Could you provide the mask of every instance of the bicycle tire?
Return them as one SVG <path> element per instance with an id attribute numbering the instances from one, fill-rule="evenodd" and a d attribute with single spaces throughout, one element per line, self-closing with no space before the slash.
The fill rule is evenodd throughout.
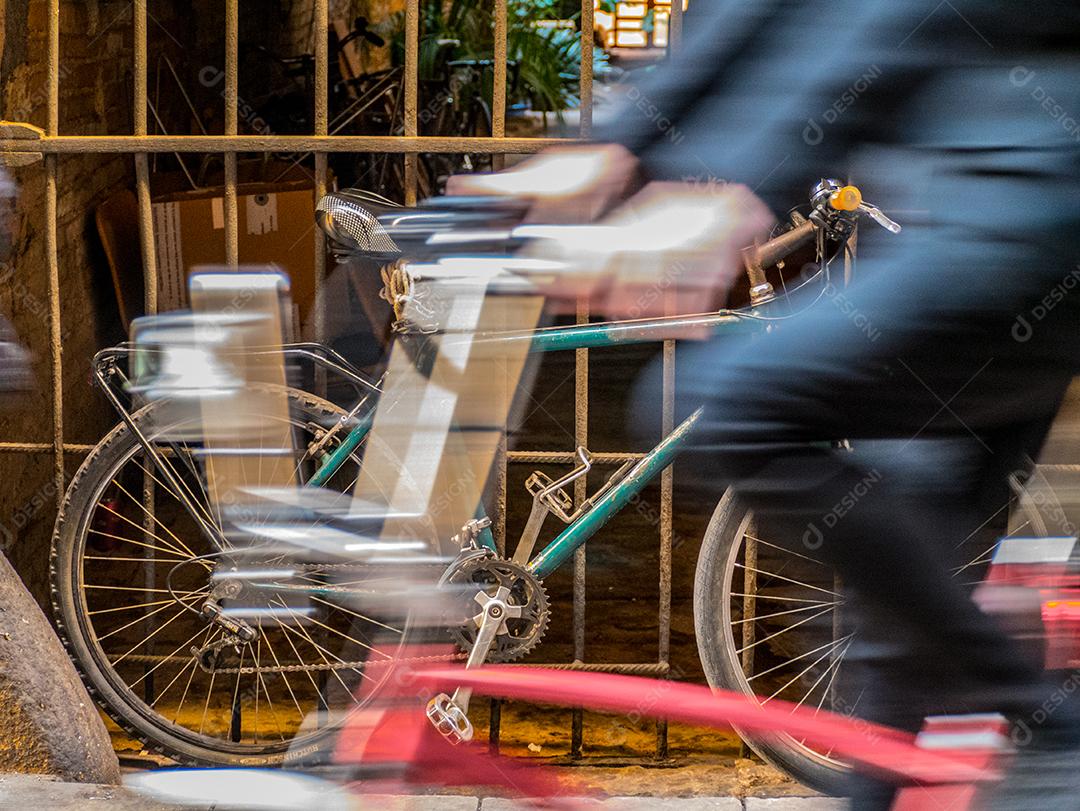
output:
<path id="1" fill-rule="evenodd" d="M 732 586 L 745 531 L 753 519 L 753 512 L 738 500 L 733 491 L 728 490 L 717 505 L 704 535 L 696 569 L 693 604 L 698 652 L 708 683 L 712 688 L 740 692 L 752 697 L 755 693 L 747 680 L 732 629 L 731 606 L 734 594 Z M 840 795 L 850 768 L 843 762 L 823 756 L 784 733 L 768 736 L 740 733 L 741 738 L 762 759 L 810 788 L 827 795 Z"/>
<path id="2" fill-rule="evenodd" d="M 251 745 L 222 740 L 213 742 L 207 736 L 195 734 L 156 712 L 126 684 L 95 639 L 80 578 L 91 520 L 107 485 L 128 460 L 135 458 L 141 447 L 126 425 L 119 424 L 94 448 L 78 470 L 67 491 L 55 525 L 50 559 L 51 595 L 58 633 L 93 699 L 125 732 L 143 742 L 148 750 L 162 754 L 184 765 L 237 766 L 305 765 L 324 761 L 338 727 L 331 725 L 288 741 L 259 744 Z M 302 417 L 322 420 L 340 417 L 344 412 L 324 399 L 290 388 L 287 393 L 292 408 Z M 153 404 L 133 414 L 134 422 L 142 429 L 151 424 Z M 373 688 L 366 702 L 378 692 Z"/>

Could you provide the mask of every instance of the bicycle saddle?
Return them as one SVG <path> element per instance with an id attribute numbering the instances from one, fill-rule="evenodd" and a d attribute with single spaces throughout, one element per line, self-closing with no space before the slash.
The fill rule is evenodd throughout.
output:
<path id="1" fill-rule="evenodd" d="M 339 247 L 349 252 L 386 258 L 399 255 L 400 248 L 379 221 L 380 208 L 386 211 L 394 210 L 388 205 L 379 205 L 366 196 L 353 190 L 346 190 L 326 194 L 316 205 L 316 220 L 326 235 Z"/>

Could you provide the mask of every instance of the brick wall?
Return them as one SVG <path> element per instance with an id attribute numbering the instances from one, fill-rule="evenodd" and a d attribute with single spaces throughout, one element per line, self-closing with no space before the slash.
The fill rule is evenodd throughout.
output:
<path id="1" fill-rule="evenodd" d="M 94 208 L 116 190 L 133 185 L 134 165 L 131 156 L 71 155 L 58 160 L 58 252 L 60 258 L 65 439 L 69 442 L 95 443 L 116 420 L 112 412 L 88 381 L 90 359 L 98 349 L 123 339 L 112 282 L 93 223 Z M 132 132 L 132 5 L 130 0 L 61 0 L 60 134 L 120 134 Z M 9 170 L 20 195 L 6 218 L 12 250 L 0 259 L 0 311 L 11 320 L 24 344 L 32 350 L 38 389 L 16 410 L 0 416 L 0 441 L 49 441 L 51 437 L 51 397 L 43 167 L 39 164 Z M 223 121 L 221 88 L 205 82 L 205 69 L 224 66 L 224 11 L 220 0 L 156 0 L 149 7 L 149 91 L 157 112 L 169 133 L 221 132 Z M 51 459 L 48 455 L 0 454 L 0 544 L 39 598 L 44 598 L 49 544 L 54 516 Z M 0 119 L 46 125 L 46 0 L 0 0 Z M 313 51 L 313 0 L 261 0 L 256 4 L 241 4 L 241 97 L 255 105 L 263 102 L 282 80 L 255 47 L 260 44 L 283 56 Z M 360 13 L 376 24 L 403 7 L 404 0 L 331 0 L 332 11 L 350 21 Z M 196 110 L 190 111 L 163 59 L 170 59 Z M 162 170 L 178 168 L 172 156 L 159 156 L 153 166 Z M 68 455 L 69 477 L 81 461 L 81 455 Z M 196 173 L 200 161 L 189 157 L 187 167 Z"/>
<path id="2" fill-rule="evenodd" d="M 58 244 L 62 297 L 63 397 L 66 439 L 76 442 L 94 442 L 113 420 L 88 383 L 89 359 L 98 348 L 122 337 L 110 280 L 93 232 L 93 209 L 112 190 L 131 182 L 131 161 L 121 156 L 70 156 L 58 159 Z M 131 4 L 125 0 L 82 0 L 61 3 L 61 61 L 60 133 L 97 134 L 131 132 Z M 44 251 L 44 173 L 41 163 L 10 171 L 20 193 L 8 223 L 13 247 L 0 275 L 0 310 L 11 319 L 23 343 L 32 350 L 38 389 L 21 407 L 0 419 L 0 441 L 47 441 L 51 438 L 47 272 Z M 6 454 L 0 457 L 0 530 L 10 558 L 39 597 L 43 594 L 54 499 L 49 455 Z M 0 6 L 5 23 L 0 40 L 0 119 L 46 125 L 45 0 L 6 0 Z"/>

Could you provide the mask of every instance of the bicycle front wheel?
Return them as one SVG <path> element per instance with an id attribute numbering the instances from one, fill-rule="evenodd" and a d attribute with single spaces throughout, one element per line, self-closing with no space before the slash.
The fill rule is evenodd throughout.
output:
<path id="1" fill-rule="evenodd" d="M 390 671 L 388 664 L 406 641 L 407 622 L 371 614 L 335 597 L 343 582 L 358 590 L 380 574 L 359 564 L 344 577 L 338 570 L 351 564 L 312 562 L 311 557 L 282 557 L 279 546 L 265 566 L 288 573 L 289 583 L 267 576 L 265 619 L 257 619 L 258 639 L 242 644 L 225 643 L 224 629 L 198 613 L 227 559 L 199 529 L 184 500 L 216 528 L 222 526 L 201 471 L 199 447 L 165 440 L 150 405 L 133 416 L 136 425 L 160 450 L 158 464 L 168 464 L 185 492 L 173 492 L 128 427 L 119 424 L 89 455 L 71 483 L 56 523 L 51 559 L 52 593 L 59 632 L 93 697 L 122 728 L 152 749 L 185 764 L 270 765 L 318 761 L 341 721 L 371 700 Z M 288 390 L 288 427 L 297 448 L 305 449 L 319 431 L 344 413 L 327 401 L 302 391 Z M 361 461 L 355 451 L 325 486 L 349 499 Z M 294 465 L 299 482 L 310 476 L 315 462 L 285 453 L 265 463 Z M 295 583 L 309 584 L 302 619 L 295 611 Z M 253 417 L 281 422 L 284 416 Z"/>

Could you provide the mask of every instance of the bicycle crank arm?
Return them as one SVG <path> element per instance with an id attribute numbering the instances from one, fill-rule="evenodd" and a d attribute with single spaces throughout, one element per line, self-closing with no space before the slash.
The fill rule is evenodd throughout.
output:
<path id="1" fill-rule="evenodd" d="M 450 697 L 442 692 L 430 700 L 426 710 L 427 717 L 444 738 L 455 745 L 473 739 L 474 730 L 467 714 L 473 689 L 459 686 Z M 483 612 L 476 639 L 471 649 L 465 666 L 466 670 L 478 668 L 484 663 L 499 631 L 508 617 L 520 616 L 522 609 L 507 604 L 510 590 L 501 586 L 494 597 L 478 596 L 478 600 L 483 600 Z"/>

